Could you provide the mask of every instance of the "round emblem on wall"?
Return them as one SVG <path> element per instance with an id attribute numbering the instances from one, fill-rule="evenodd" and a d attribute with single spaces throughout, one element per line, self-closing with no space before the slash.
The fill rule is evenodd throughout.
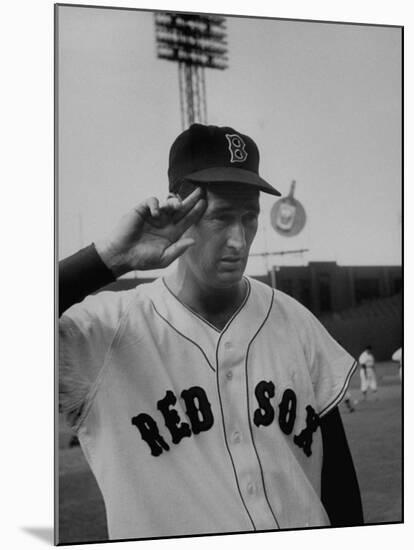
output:
<path id="1" fill-rule="evenodd" d="M 286 236 L 295 236 L 302 230 L 306 222 L 306 214 L 303 206 L 298 200 L 294 198 L 294 194 L 296 182 L 292 181 L 291 187 L 289 195 L 278 200 L 273 206 L 270 214 L 271 224 L 273 228 L 278 234 Z"/>

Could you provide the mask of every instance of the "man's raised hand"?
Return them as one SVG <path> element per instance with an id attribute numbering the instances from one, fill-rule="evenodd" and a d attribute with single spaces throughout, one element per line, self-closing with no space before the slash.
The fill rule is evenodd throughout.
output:
<path id="1" fill-rule="evenodd" d="M 142 270 L 162 268 L 166 267 L 187 250 L 194 243 L 194 239 L 184 236 L 185 232 L 194 224 L 198 222 L 206 209 L 206 201 L 203 197 L 203 191 L 199 187 L 183 200 L 175 196 L 171 196 L 162 204 L 154 197 L 148 199 L 141 203 L 123 217 L 107 239 L 95 243 L 96 249 L 107 267 L 111 269 L 115 276 L 119 276 L 131 270 Z"/>

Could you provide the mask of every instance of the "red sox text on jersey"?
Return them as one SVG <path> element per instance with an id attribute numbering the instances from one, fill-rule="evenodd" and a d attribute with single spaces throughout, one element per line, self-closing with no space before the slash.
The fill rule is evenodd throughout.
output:
<path id="1" fill-rule="evenodd" d="M 208 430 L 213 426 L 214 418 L 211 406 L 205 391 L 200 387 L 195 386 L 181 391 L 181 397 L 185 404 L 185 411 L 190 423 L 181 420 L 178 411 L 174 407 L 178 399 L 171 390 L 167 391 L 165 397 L 157 402 L 157 408 L 161 413 L 173 444 L 178 444 L 183 438 L 192 436 Z M 131 419 L 132 424 L 136 426 L 142 438 L 148 445 L 153 456 L 158 456 L 164 451 L 169 451 L 170 447 L 165 438 L 160 432 L 157 422 L 149 414 L 141 413 Z M 259 426 L 270 426 L 275 419 L 275 409 L 270 400 L 275 396 L 275 384 L 271 381 L 260 381 L 255 388 L 255 394 L 259 406 L 254 412 L 254 425 Z M 283 433 L 287 435 L 291 434 L 295 423 L 297 398 L 295 392 L 291 389 L 286 389 L 279 405 L 278 424 Z M 312 406 L 308 404 L 307 408 L 306 425 L 299 434 L 292 437 L 295 444 L 302 448 L 306 456 L 310 456 L 313 436 L 319 424 L 319 418 Z"/>

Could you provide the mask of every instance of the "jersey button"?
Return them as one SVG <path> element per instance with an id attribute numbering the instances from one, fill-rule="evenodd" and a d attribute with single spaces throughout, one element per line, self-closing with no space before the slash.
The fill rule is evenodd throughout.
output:
<path id="1" fill-rule="evenodd" d="M 240 432 L 236 431 L 232 433 L 232 439 L 233 443 L 237 444 L 240 443 L 241 439 L 241 435 Z"/>
<path id="2" fill-rule="evenodd" d="M 256 490 L 254 483 L 250 482 L 249 482 L 247 486 L 247 490 L 250 495 L 251 495 L 255 494 Z"/>
<path id="3" fill-rule="evenodd" d="M 226 350 L 231 350 L 233 346 L 232 347 L 232 343 L 228 341 L 229 342 L 226 342 L 224 346 Z"/>
<path id="4" fill-rule="evenodd" d="M 230 380 L 233 378 L 233 374 L 232 371 L 229 370 L 228 372 L 227 370 L 226 377 L 229 381 Z"/>

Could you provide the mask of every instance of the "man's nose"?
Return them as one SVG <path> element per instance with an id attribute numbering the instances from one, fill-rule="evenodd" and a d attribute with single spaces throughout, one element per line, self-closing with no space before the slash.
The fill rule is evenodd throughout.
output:
<path id="1" fill-rule="evenodd" d="M 236 222 L 230 226 L 229 231 L 227 242 L 227 245 L 232 248 L 238 251 L 242 251 L 246 246 L 245 231 L 244 227 L 242 223 Z"/>

